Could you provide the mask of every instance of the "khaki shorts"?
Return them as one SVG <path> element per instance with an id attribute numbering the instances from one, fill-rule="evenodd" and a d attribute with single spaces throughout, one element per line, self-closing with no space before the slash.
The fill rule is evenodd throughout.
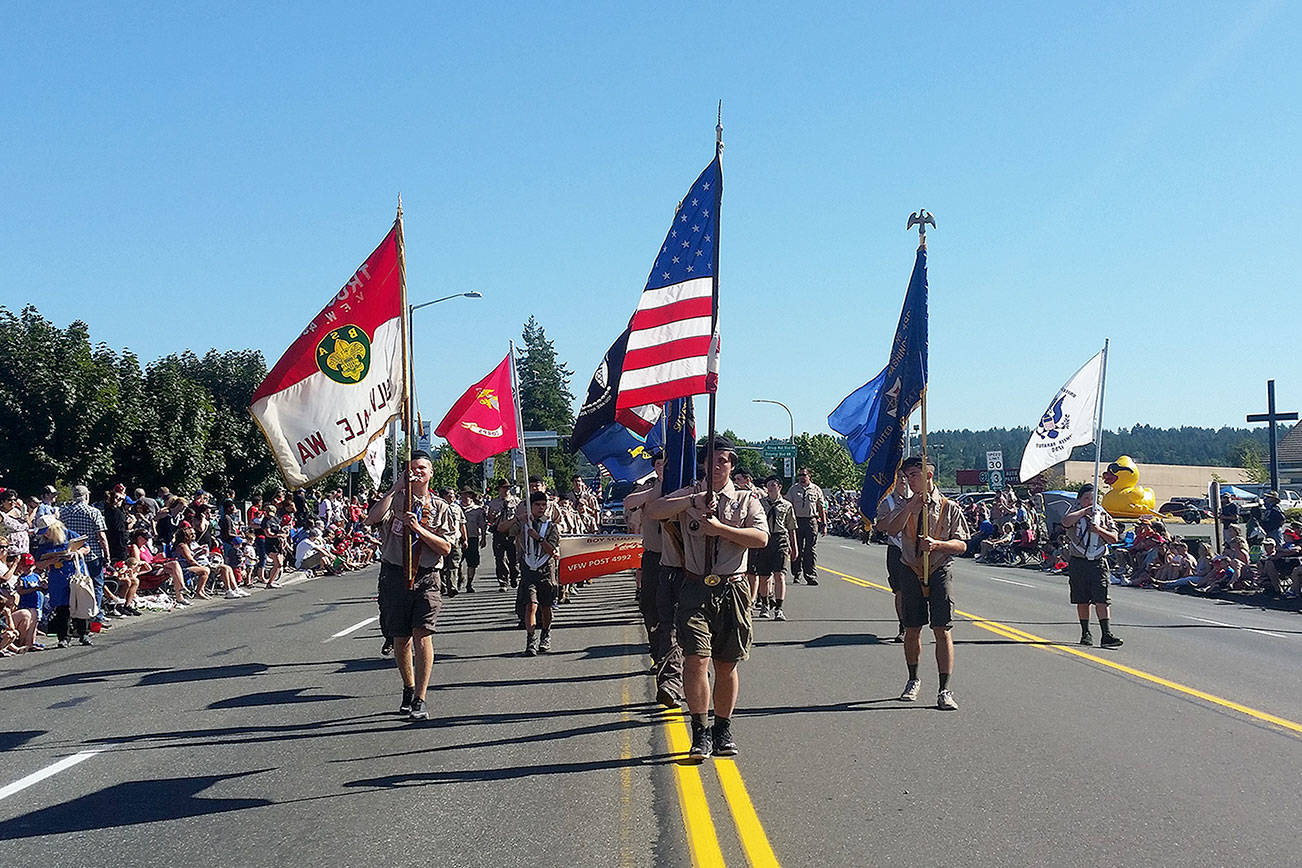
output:
<path id="1" fill-rule="evenodd" d="M 707 657 L 726 662 L 737 662 L 747 659 L 752 641 L 752 601 L 745 575 L 726 578 L 713 587 L 706 585 L 702 577 L 685 573 L 675 621 L 680 646 L 684 655 Z"/>
<path id="2" fill-rule="evenodd" d="M 435 631 L 437 619 L 441 604 L 437 569 L 432 568 L 417 570 L 414 586 L 409 589 L 402 566 L 381 562 L 378 590 L 381 633 L 387 638 L 404 638 L 412 636 L 414 628 L 420 628 L 431 633 Z"/>

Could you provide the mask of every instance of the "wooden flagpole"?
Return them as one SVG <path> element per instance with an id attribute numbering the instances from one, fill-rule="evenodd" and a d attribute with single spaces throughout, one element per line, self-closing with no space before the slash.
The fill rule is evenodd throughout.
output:
<path id="1" fill-rule="evenodd" d="M 924 381 L 920 398 L 920 451 L 924 478 L 928 478 L 921 514 L 921 531 L 924 538 L 930 536 L 930 497 L 934 483 L 928 476 L 930 469 L 927 453 L 927 398 L 928 384 Z M 923 549 L 923 574 L 920 580 L 924 599 L 930 596 L 929 582 L 931 571 L 930 549 Z M 918 250 L 924 253 L 926 249 L 926 220 L 918 222 L 920 239 Z M 920 215 L 928 213 L 920 210 Z"/>
<path id="2" fill-rule="evenodd" d="M 404 441 L 402 460 L 394 465 L 395 483 L 399 472 L 407 474 L 407 483 L 404 487 L 402 510 L 403 520 L 410 511 L 410 473 L 413 387 L 410 324 L 410 311 L 405 273 L 405 252 L 402 203 L 399 194 L 396 222 L 396 237 L 400 284 L 400 295 L 402 311 L 403 396 L 402 426 Z M 403 545 L 403 570 L 410 590 L 414 585 L 415 567 L 413 562 L 410 540 L 411 531 L 409 529 Z"/>
<path id="3" fill-rule="evenodd" d="M 719 261 L 721 218 L 721 202 L 722 184 L 721 177 L 715 185 L 715 204 L 716 227 L 713 252 L 712 282 L 711 351 L 717 365 L 718 348 L 714 343 L 718 328 L 719 296 Z M 707 504 L 714 494 L 713 468 L 716 431 L 717 375 L 708 393 L 708 424 L 705 474 L 707 483 Z M 721 164 L 722 144 L 721 99 L 718 105 L 716 129 L 716 159 Z M 706 573 L 712 573 L 714 567 L 711 546 L 706 546 Z M 707 387 L 709 373 L 707 355 Z"/>

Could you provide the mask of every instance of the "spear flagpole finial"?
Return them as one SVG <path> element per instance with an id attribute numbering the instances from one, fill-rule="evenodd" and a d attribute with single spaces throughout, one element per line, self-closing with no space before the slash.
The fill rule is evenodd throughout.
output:
<path id="1" fill-rule="evenodd" d="M 721 152 L 723 147 L 722 138 L 722 122 L 721 118 L 722 108 L 722 100 L 720 99 L 718 103 L 718 109 L 716 129 L 716 153 Z"/>
<path id="2" fill-rule="evenodd" d="M 918 226 L 919 238 L 919 249 L 926 249 L 926 228 L 928 224 L 934 229 L 936 225 L 933 214 L 924 209 L 919 209 L 919 211 L 912 213 L 909 218 L 906 229 L 910 229 L 916 225 Z"/>

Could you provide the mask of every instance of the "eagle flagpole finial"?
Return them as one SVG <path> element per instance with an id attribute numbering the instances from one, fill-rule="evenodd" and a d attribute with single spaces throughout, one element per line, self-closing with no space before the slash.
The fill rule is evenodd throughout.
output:
<path id="1" fill-rule="evenodd" d="M 934 229 L 936 225 L 933 215 L 924 209 L 919 209 L 919 211 L 912 213 L 909 218 L 906 229 L 910 229 L 917 224 L 919 235 L 919 249 L 926 249 L 926 228 L 928 224 Z"/>

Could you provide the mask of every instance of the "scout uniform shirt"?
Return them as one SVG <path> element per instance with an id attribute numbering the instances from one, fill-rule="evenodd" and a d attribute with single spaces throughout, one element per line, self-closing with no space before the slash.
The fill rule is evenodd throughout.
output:
<path id="1" fill-rule="evenodd" d="M 916 575 L 921 576 L 923 571 L 923 550 L 921 546 L 921 515 L 905 514 L 916 498 L 921 496 L 915 494 L 912 498 L 898 500 L 898 505 L 880 519 L 878 529 L 887 534 L 898 533 L 901 537 L 901 553 L 903 563 L 911 568 Z M 928 536 L 938 541 L 967 540 L 969 534 L 961 507 L 956 503 L 942 496 L 937 489 L 933 488 L 928 503 L 929 513 Z M 946 567 L 956 555 L 946 552 L 932 551 L 930 555 L 930 568 L 933 574 Z"/>
<path id="2" fill-rule="evenodd" d="M 1109 544 L 1097 534 L 1089 530 L 1089 516 L 1083 516 L 1072 529 L 1067 538 L 1069 550 L 1071 557 L 1097 561 L 1107 552 Z M 1117 532 L 1116 523 L 1112 516 L 1105 511 L 1096 507 L 1097 517 L 1096 524 L 1113 534 Z"/>
<path id="3" fill-rule="evenodd" d="M 477 505 L 472 501 L 471 506 L 461 508 L 464 515 L 467 537 L 469 544 L 478 547 L 483 536 L 486 522 L 486 513 L 484 507 Z"/>
<path id="4" fill-rule="evenodd" d="M 508 493 L 506 497 L 494 497 L 488 501 L 486 509 L 490 523 L 490 530 L 496 534 L 510 533 L 508 531 L 500 530 L 498 525 L 504 519 L 509 519 L 514 515 L 520 499 Z"/>
<path id="5" fill-rule="evenodd" d="M 795 516 L 799 518 L 817 518 L 826 512 L 826 498 L 820 486 L 811 482 L 807 484 L 793 483 L 786 495 L 786 499 L 792 503 Z"/>
<path id="6" fill-rule="evenodd" d="M 394 495 L 384 521 L 381 559 L 389 564 L 402 566 L 404 540 L 420 551 L 418 565 L 421 570 L 439 568 L 444 558 L 416 537 L 415 532 L 406 528 L 402 520 L 402 497 Z M 444 501 L 428 493 L 422 498 L 412 498 L 410 511 L 416 514 L 419 524 L 448 540 L 453 541 L 446 529 L 451 523 L 450 514 Z"/>
<path id="7" fill-rule="evenodd" d="M 780 495 L 774 500 L 770 500 L 766 495 L 759 499 L 769 528 L 770 538 L 769 547 L 775 549 L 788 549 L 790 542 L 789 532 L 794 533 L 797 528 L 792 504 Z"/>
<path id="8" fill-rule="evenodd" d="M 687 573 L 700 576 L 711 574 L 726 577 L 746 573 L 748 548 L 719 536 L 706 536 L 696 511 L 689 507 L 677 516 L 684 544 L 684 568 Z M 759 498 L 751 491 L 738 491 L 730 481 L 716 493 L 717 500 L 716 515 L 723 524 L 738 528 L 759 528 L 767 533 L 768 527 Z M 670 493 L 670 497 L 700 496 L 697 500 L 704 501 L 705 483 L 699 483 Z M 712 550 L 712 561 L 707 565 L 707 550 Z M 698 528 L 692 531 L 693 522 Z"/>

